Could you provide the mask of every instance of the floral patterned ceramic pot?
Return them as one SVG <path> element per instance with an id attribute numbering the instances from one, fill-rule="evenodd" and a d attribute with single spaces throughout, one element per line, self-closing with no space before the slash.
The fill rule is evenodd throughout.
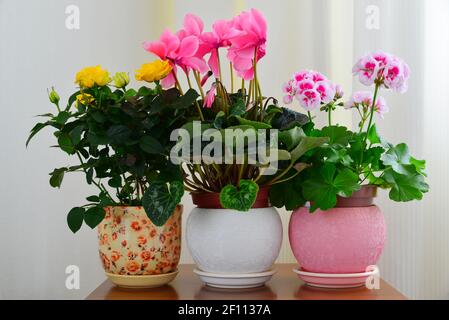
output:
<path id="1" fill-rule="evenodd" d="M 291 217 L 289 227 L 289 238 L 292 250 L 302 270 L 309 272 L 339 274 L 365 272 L 368 266 L 376 264 L 384 247 L 386 236 L 386 227 L 384 218 L 379 208 L 373 204 L 373 198 L 376 194 L 376 186 L 363 186 L 361 190 L 355 192 L 351 198 L 339 198 L 336 207 L 326 211 L 317 210 L 313 214 L 309 213 L 309 209 L 304 207 L 294 211 Z"/>
<path id="2" fill-rule="evenodd" d="M 143 207 L 116 206 L 104 208 L 106 212 L 104 220 L 98 225 L 99 253 L 105 272 L 112 281 L 121 286 L 139 287 L 139 281 L 136 285 L 136 275 L 141 280 L 146 276 L 153 276 L 153 279 L 165 279 L 164 275 L 172 274 L 176 275 L 181 249 L 181 227 L 182 205 L 178 205 L 171 216 L 163 226 L 159 227 L 154 225 L 147 216 Z M 132 279 L 133 285 L 118 283 L 117 279 Z M 155 285 L 142 285 L 146 287 Z"/>

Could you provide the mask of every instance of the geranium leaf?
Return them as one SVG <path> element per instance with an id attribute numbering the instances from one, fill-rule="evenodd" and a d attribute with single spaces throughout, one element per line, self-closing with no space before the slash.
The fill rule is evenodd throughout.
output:
<path id="1" fill-rule="evenodd" d="M 381 160 L 385 166 L 391 166 L 394 171 L 401 174 L 407 174 L 407 170 L 403 166 L 410 164 L 410 157 L 408 147 L 405 143 L 401 143 L 387 150 L 387 152 L 382 155 Z"/>
<path id="2" fill-rule="evenodd" d="M 416 171 L 415 165 L 404 165 L 403 168 L 406 174 L 401 174 L 395 171 L 391 168 L 385 171 L 383 178 L 388 182 L 391 187 L 389 194 L 390 199 L 395 201 L 404 202 L 414 200 L 421 200 L 423 196 L 423 193 L 428 192 L 429 187 L 424 181 L 424 177 Z"/>

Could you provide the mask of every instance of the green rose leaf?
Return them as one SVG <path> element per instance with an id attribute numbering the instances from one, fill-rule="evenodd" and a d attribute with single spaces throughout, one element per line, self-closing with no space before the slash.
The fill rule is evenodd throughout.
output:
<path id="1" fill-rule="evenodd" d="M 108 180 L 108 184 L 110 187 L 117 188 L 121 187 L 122 183 L 122 178 L 118 175 Z"/>
<path id="2" fill-rule="evenodd" d="M 60 188 L 61 185 L 64 177 L 65 172 L 68 170 L 66 167 L 62 167 L 64 168 L 59 168 L 52 170 L 54 171 L 50 173 L 50 178 L 49 182 L 52 187 L 56 188 Z"/>
<path id="3" fill-rule="evenodd" d="M 221 190 L 220 195 L 220 202 L 223 208 L 236 210 L 241 211 L 247 211 L 251 208 L 255 201 L 259 190 L 259 186 L 254 181 L 241 179 L 240 182 L 239 188 L 233 185 L 227 185 Z"/>
<path id="4" fill-rule="evenodd" d="M 53 120 L 57 123 L 62 125 L 65 124 L 70 117 L 70 113 L 66 111 L 61 111 Z"/>
<path id="5" fill-rule="evenodd" d="M 404 202 L 414 200 L 421 200 L 424 193 L 428 192 L 429 188 L 428 184 L 424 182 L 424 178 L 418 171 L 417 173 L 415 166 L 410 164 L 411 165 L 404 165 L 403 168 L 405 174 L 401 174 L 395 171 L 391 168 L 385 171 L 383 178 L 391 187 L 389 194 L 390 199 L 400 202 Z"/>
<path id="6" fill-rule="evenodd" d="M 58 137 L 58 144 L 60 148 L 64 151 L 69 154 L 73 154 L 75 150 L 71 139 L 68 133 L 61 133 Z"/>
<path id="7" fill-rule="evenodd" d="M 176 206 L 181 200 L 184 193 L 184 187 L 182 181 L 162 182 L 158 181 L 151 184 L 144 194 L 142 199 L 142 203 L 148 217 L 157 226 L 163 226 L 172 214 Z"/>
<path id="8" fill-rule="evenodd" d="M 146 135 L 147 136 L 143 136 L 140 140 L 139 145 L 146 153 L 153 154 L 160 154 L 164 152 L 164 149 L 160 142 L 156 139 L 150 136 Z"/>
<path id="9" fill-rule="evenodd" d="M 96 227 L 104 218 L 105 214 L 104 208 L 101 206 L 90 207 L 85 213 L 84 216 L 84 220 L 87 225 L 92 229 Z"/>
<path id="10" fill-rule="evenodd" d="M 70 229 L 73 233 L 75 233 L 81 228 L 84 218 L 85 208 L 75 207 L 70 210 L 67 216 L 67 223 Z"/>
<path id="11" fill-rule="evenodd" d="M 191 107 L 196 100 L 199 96 L 197 92 L 193 89 L 189 89 L 185 94 L 179 97 L 172 102 L 168 105 L 170 108 L 179 109 L 183 109 Z"/>
<path id="12" fill-rule="evenodd" d="M 47 123 L 38 123 L 31 129 L 30 134 L 26 142 L 26 147 L 27 147 L 32 138 L 41 130 L 46 127 L 50 125 L 50 122 L 45 122 Z"/>
<path id="13" fill-rule="evenodd" d="M 132 131 L 127 126 L 123 125 L 112 125 L 107 131 L 107 136 L 110 140 L 111 138 L 112 143 L 119 144 L 123 144 L 128 141 L 131 135 Z"/>
<path id="14" fill-rule="evenodd" d="M 316 174 L 306 180 L 303 185 L 303 194 L 306 199 L 312 201 L 310 211 L 313 212 L 317 209 L 326 210 L 332 208 L 336 205 L 337 195 L 348 197 L 355 191 L 357 191 L 360 187 L 358 183 L 358 176 L 350 170 L 346 168 L 338 172 L 337 172 L 335 164 L 325 163 Z"/>

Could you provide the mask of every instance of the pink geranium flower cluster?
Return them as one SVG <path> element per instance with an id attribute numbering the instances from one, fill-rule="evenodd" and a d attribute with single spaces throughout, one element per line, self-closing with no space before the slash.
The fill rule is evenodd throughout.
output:
<path id="1" fill-rule="evenodd" d="M 173 67 L 173 72 L 162 81 L 162 85 L 167 88 L 175 84 L 178 68 L 180 68 L 188 75 L 191 70 L 203 74 L 212 71 L 216 78 L 220 77 L 219 58 L 219 48 L 227 48 L 227 56 L 239 76 L 246 80 L 251 80 L 254 76 L 254 63 L 261 59 L 265 54 L 267 29 L 265 17 L 258 11 L 252 8 L 249 12 L 244 12 L 230 20 L 219 20 L 214 23 L 210 32 L 204 32 L 204 24 L 200 18 L 192 14 L 187 14 L 184 19 L 183 28 L 175 34 L 168 30 L 164 31 L 158 41 L 147 42 L 143 44 L 144 49 L 156 55 L 163 60 L 168 60 Z"/>
<path id="2" fill-rule="evenodd" d="M 353 93 L 353 95 L 349 101 L 345 103 L 345 108 L 349 109 L 352 108 L 361 108 L 365 110 L 369 110 L 372 106 L 373 102 L 373 93 L 368 91 L 358 91 Z M 389 108 L 386 103 L 385 99 L 381 96 L 378 96 L 375 103 L 374 108 L 375 112 L 383 119 L 384 114 L 388 112 Z"/>
<path id="3" fill-rule="evenodd" d="M 283 87 L 283 91 L 285 94 L 284 99 L 284 103 L 288 104 L 292 103 L 294 97 L 297 99 L 302 107 L 309 111 L 315 109 L 321 105 L 325 105 L 343 96 L 343 92 L 340 86 L 333 83 L 322 74 L 316 71 L 309 70 L 311 71 L 301 71 L 294 74 L 292 79 L 289 80 Z"/>
<path id="4" fill-rule="evenodd" d="M 365 85 L 370 86 L 375 83 L 382 85 L 386 88 L 402 93 L 406 92 L 408 87 L 407 82 L 410 74 L 410 70 L 407 64 L 400 58 L 384 52 L 380 51 L 374 53 L 368 54 L 360 58 L 354 66 L 353 69 L 353 73 L 358 76 L 361 83 Z"/>

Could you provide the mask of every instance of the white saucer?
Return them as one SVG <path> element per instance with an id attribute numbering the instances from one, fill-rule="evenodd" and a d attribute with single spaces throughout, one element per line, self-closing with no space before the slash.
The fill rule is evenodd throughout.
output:
<path id="1" fill-rule="evenodd" d="M 302 280 L 308 285 L 310 286 L 322 288 L 352 288 L 364 286 L 368 277 L 373 276 L 379 276 L 377 267 L 372 271 L 360 273 L 336 274 L 317 273 L 309 272 L 304 271 L 298 268 L 292 269 L 298 276 Z"/>
<path id="2" fill-rule="evenodd" d="M 239 274 L 221 274 L 205 272 L 201 270 L 193 269 L 194 273 L 197 274 L 204 283 L 209 286 L 217 288 L 235 289 L 252 288 L 262 286 L 271 279 L 271 278 L 276 272 L 275 270 L 271 270 L 264 272 L 259 273 Z"/>

